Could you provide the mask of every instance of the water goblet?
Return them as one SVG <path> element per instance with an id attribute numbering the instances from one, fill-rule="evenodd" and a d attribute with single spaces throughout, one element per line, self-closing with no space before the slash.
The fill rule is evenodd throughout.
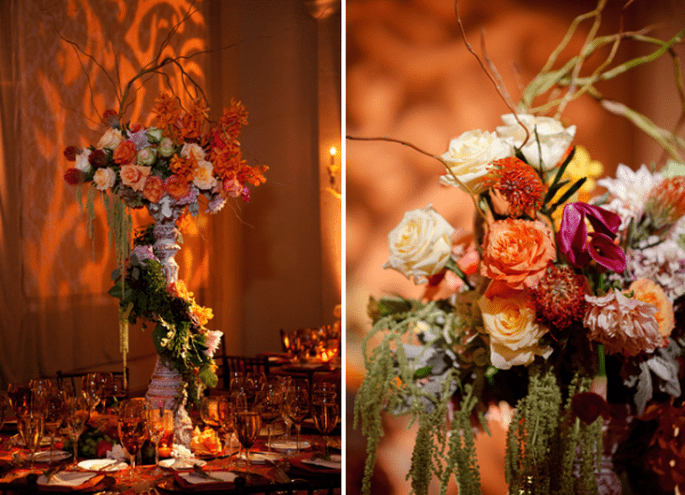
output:
<path id="1" fill-rule="evenodd" d="M 309 388 L 308 381 L 303 379 L 293 379 L 287 390 L 285 398 L 285 408 L 289 417 L 296 426 L 297 438 L 297 453 L 300 454 L 300 438 L 301 424 L 309 412 Z"/>
<path id="2" fill-rule="evenodd" d="M 323 435 L 324 457 L 328 458 L 328 437 L 336 426 L 339 418 L 339 407 L 337 401 L 337 395 L 333 392 L 317 392 L 312 395 L 312 414 L 317 430 Z"/>
<path id="3" fill-rule="evenodd" d="M 221 426 L 221 421 L 219 407 L 220 398 L 214 396 L 212 397 L 203 397 L 200 406 L 200 416 L 204 424 L 210 427 L 217 435 Z M 220 451 L 218 455 L 220 455 Z"/>
<path id="4" fill-rule="evenodd" d="M 160 442 L 167 432 L 171 431 L 173 435 L 173 410 L 164 407 L 161 402 L 157 403 L 151 400 L 146 400 L 146 415 L 147 429 L 150 440 L 155 444 L 155 468 L 154 473 L 159 473 Z"/>
<path id="5" fill-rule="evenodd" d="M 10 383 L 8 386 L 8 396 L 12 410 L 17 418 L 22 415 L 32 407 L 34 396 L 31 389 L 27 383 Z"/>
<path id="6" fill-rule="evenodd" d="M 35 453 L 43 436 L 43 416 L 38 408 L 31 408 L 24 413 L 21 417 L 18 417 L 18 427 L 20 435 L 27 449 L 29 450 L 31 458 L 30 463 L 30 469 L 32 470 L 34 466 L 34 461 Z"/>
<path id="7" fill-rule="evenodd" d="M 44 419 L 44 428 L 50 436 L 49 464 L 53 461 L 54 442 L 57 432 L 65 420 L 66 414 L 66 406 L 63 398 L 58 389 L 55 387 L 47 393 L 42 402 L 42 411 Z"/>
<path id="8" fill-rule="evenodd" d="M 86 398 L 91 414 L 95 411 L 96 406 L 101 402 L 103 394 L 101 375 L 100 373 L 88 373 L 83 376 L 81 388 L 83 394 Z"/>
<path id="9" fill-rule="evenodd" d="M 99 378 L 101 386 L 101 395 L 102 413 L 106 413 L 107 401 L 113 397 L 113 374 L 109 372 L 99 373 Z"/>
<path id="10" fill-rule="evenodd" d="M 146 399 L 142 398 L 134 398 L 123 401 L 120 405 L 118 412 L 118 419 L 117 423 L 119 438 L 130 458 L 130 467 L 129 480 L 133 479 L 135 471 L 135 457 L 142 446 L 147 437 L 146 404 Z"/>
<path id="11" fill-rule="evenodd" d="M 261 391 L 257 392 L 255 403 L 261 419 L 267 425 L 268 437 L 267 444 L 269 453 L 271 451 L 272 426 L 275 420 L 281 417 L 282 401 L 282 393 L 278 385 L 267 384 Z"/>
<path id="12" fill-rule="evenodd" d="M 120 402 L 126 398 L 128 394 L 127 388 L 123 374 L 117 374 L 113 376 L 111 384 L 111 396 L 113 399 L 113 403 L 112 408 L 117 410 Z"/>
<path id="13" fill-rule="evenodd" d="M 246 450 L 245 459 L 247 468 L 251 465 L 250 450 L 256 439 L 260 429 L 260 416 L 254 405 L 247 404 L 246 407 L 237 409 L 234 413 L 234 427 L 241 445 Z"/>
<path id="14" fill-rule="evenodd" d="M 234 430 L 233 411 L 233 405 L 227 397 L 224 396 L 220 397 L 217 405 L 217 409 L 219 422 L 219 428 L 222 434 L 227 440 L 228 445 L 227 445 L 229 453 L 232 452 L 233 434 Z"/>
<path id="15" fill-rule="evenodd" d="M 73 465 L 76 465 L 78 460 L 78 442 L 79 438 L 85 429 L 90 416 L 90 408 L 84 396 L 76 395 L 67 399 L 66 406 L 66 421 L 69 435 L 73 443 L 73 455 L 74 453 Z"/>
<path id="16" fill-rule="evenodd" d="M 33 399 L 35 400 L 38 407 L 41 407 L 44 399 L 51 390 L 57 386 L 50 379 L 46 378 L 41 378 L 39 379 L 32 379 L 29 383 L 29 387 L 33 395 Z"/>

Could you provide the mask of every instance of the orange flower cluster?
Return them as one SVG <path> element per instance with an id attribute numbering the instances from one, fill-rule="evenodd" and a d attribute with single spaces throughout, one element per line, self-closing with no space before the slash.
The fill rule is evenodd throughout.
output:
<path id="1" fill-rule="evenodd" d="M 155 106 L 152 110 L 156 117 L 156 125 L 163 131 L 164 135 L 173 139 L 177 139 L 178 130 L 178 126 L 181 116 L 181 111 L 180 104 L 177 98 L 173 97 L 164 91 L 155 101 Z"/>
<path id="2" fill-rule="evenodd" d="M 651 217 L 653 222 L 658 229 L 672 224 L 679 220 L 685 213 L 685 176 L 677 176 L 665 179 L 650 191 L 648 198 L 645 204 L 645 212 Z"/>
<path id="3" fill-rule="evenodd" d="M 185 183 L 188 183 L 192 181 L 195 170 L 198 166 L 198 163 L 195 157 L 191 155 L 187 158 L 183 158 L 178 155 L 174 155 L 171 159 L 169 166 L 170 170 Z"/>
<path id="4" fill-rule="evenodd" d="M 513 218 L 517 218 L 526 213 L 532 218 L 534 217 L 533 211 L 541 209 L 547 188 L 533 168 L 521 160 L 515 157 L 509 157 L 493 161 L 494 168 L 490 176 L 498 182 L 493 187 L 504 196 L 508 203 L 508 215 Z"/>

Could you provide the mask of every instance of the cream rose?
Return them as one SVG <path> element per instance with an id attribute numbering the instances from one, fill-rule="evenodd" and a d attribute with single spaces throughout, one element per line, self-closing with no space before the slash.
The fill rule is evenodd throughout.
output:
<path id="1" fill-rule="evenodd" d="M 147 178 L 151 172 L 151 167 L 136 165 L 126 165 L 121 167 L 120 175 L 123 184 L 130 187 L 136 191 L 142 191 L 144 187 Z"/>
<path id="2" fill-rule="evenodd" d="M 140 150 L 137 154 L 137 165 L 150 166 L 154 164 L 157 158 L 155 148 L 148 147 Z"/>
<path id="3" fill-rule="evenodd" d="M 427 278 L 441 271 L 450 257 L 452 246 L 451 237 L 455 230 L 447 221 L 434 210 L 431 204 L 424 208 L 410 211 L 405 213 L 401 222 L 388 236 L 390 252 L 390 258 L 383 268 L 392 268 L 403 274 L 409 279 L 412 275 L 416 284 L 427 282 Z"/>
<path id="4" fill-rule="evenodd" d="M 544 170 L 551 170 L 557 166 L 567 151 L 575 135 L 576 127 L 572 126 L 566 128 L 557 120 L 550 117 L 539 117 L 527 114 L 521 114 L 517 116 L 521 122 L 529 131 L 529 136 L 528 140 L 521 150 L 528 163 L 536 169 L 540 166 L 540 150 L 542 154 L 542 166 Z M 513 146 L 521 146 L 527 133 L 516 120 L 514 114 L 506 114 L 501 117 L 505 125 L 496 127 L 496 131 L 499 136 Z M 537 131 L 537 139 L 535 134 Z"/>
<path id="5" fill-rule="evenodd" d="M 167 137 L 161 139 L 158 147 L 158 151 L 159 155 L 163 157 L 168 158 L 175 154 L 177 148 L 173 140 Z"/>
<path id="6" fill-rule="evenodd" d="M 198 162 L 204 160 L 206 154 L 204 149 L 199 145 L 195 143 L 185 143 L 182 148 L 180 154 L 182 158 L 194 157 Z"/>
<path id="7" fill-rule="evenodd" d="M 198 167 L 194 170 L 193 177 L 193 182 L 200 190 L 211 190 L 216 184 L 216 179 L 213 175 L 213 166 L 211 162 L 201 160 L 203 161 L 198 161 Z"/>
<path id="8" fill-rule="evenodd" d="M 97 169 L 94 175 L 93 180 L 95 184 L 97 189 L 103 191 L 115 185 L 116 179 L 116 175 L 113 169 L 108 167 L 106 168 L 101 168 Z"/>
<path id="9" fill-rule="evenodd" d="M 510 156 L 514 153 L 511 145 L 494 134 L 487 131 L 473 130 L 464 133 L 457 138 L 450 141 L 448 151 L 442 155 L 442 159 L 450 169 L 451 173 L 441 176 L 441 181 L 446 184 L 454 186 L 461 187 L 454 179 L 453 175 L 475 194 L 481 193 L 486 189 L 482 183 L 482 178 L 488 174 L 490 164 L 495 160 Z"/>
<path id="10" fill-rule="evenodd" d="M 113 150 L 125 139 L 120 132 L 116 129 L 110 127 L 100 139 L 96 147 L 101 149 L 106 148 Z"/>
<path id="11" fill-rule="evenodd" d="M 547 359 L 552 352 L 552 347 L 539 347 L 539 341 L 548 331 L 547 327 L 536 322 L 535 312 L 529 307 L 524 293 L 515 296 L 503 298 L 497 297 L 490 299 L 482 297 L 478 302 L 482 315 L 484 329 L 490 336 L 491 363 L 499 369 L 509 369 L 513 366 L 531 364 L 536 356 L 539 355 Z"/>
<path id="12" fill-rule="evenodd" d="M 75 157 L 75 168 L 87 174 L 92 171 L 92 167 L 89 161 L 89 157 L 92 151 L 93 150 L 86 149 Z"/>

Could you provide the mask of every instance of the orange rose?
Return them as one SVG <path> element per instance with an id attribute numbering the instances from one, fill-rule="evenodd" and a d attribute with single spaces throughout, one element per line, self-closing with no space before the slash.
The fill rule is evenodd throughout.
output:
<path id="1" fill-rule="evenodd" d="M 166 192 L 174 199 L 179 200 L 186 196 L 190 192 L 190 188 L 189 183 L 182 180 L 178 175 L 172 175 L 165 180 L 164 185 Z"/>
<path id="2" fill-rule="evenodd" d="M 156 203 L 160 201 L 164 194 L 164 184 L 163 180 L 159 177 L 155 176 L 149 176 L 146 181 L 144 185 L 143 191 L 143 195 L 146 199 L 152 203 Z"/>
<path id="3" fill-rule="evenodd" d="M 673 305 L 668 299 L 661 286 L 650 280 L 646 279 L 640 279 L 632 282 L 627 292 L 633 291 L 635 299 L 651 304 L 657 307 L 657 312 L 655 316 L 658 326 L 660 335 L 665 339 L 669 337 L 675 326 L 675 321 Z"/>
<path id="4" fill-rule="evenodd" d="M 501 291 L 503 287 L 510 290 L 521 290 L 535 286 L 542 277 L 549 262 L 555 260 L 556 252 L 552 238 L 552 234 L 545 224 L 538 220 L 532 221 L 513 219 L 506 219 L 492 223 L 483 243 L 483 252 L 481 264 L 481 274 L 493 280 L 485 295 L 490 298 L 496 291 Z"/>
<path id="5" fill-rule="evenodd" d="M 123 184 L 130 187 L 136 191 L 142 191 L 148 176 L 150 175 L 151 167 L 135 165 L 125 165 L 121 167 L 120 175 Z"/>
<path id="6" fill-rule="evenodd" d="M 113 158 L 116 163 L 121 165 L 126 164 L 132 163 L 137 156 L 137 152 L 135 144 L 131 141 L 122 141 L 116 148 L 113 153 Z"/>

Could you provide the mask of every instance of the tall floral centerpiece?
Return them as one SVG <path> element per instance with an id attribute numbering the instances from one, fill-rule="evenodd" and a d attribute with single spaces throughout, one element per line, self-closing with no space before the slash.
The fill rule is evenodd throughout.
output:
<path id="1" fill-rule="evenodd" d="M 415 493 L 426 493 L 432 477 L 438 478 L 443 494 L 453 476 L 461 494 L 479 494 L 481 476 L 476 456 L 475 435 L 488 429 L 485 415 L 492 404 L 508 403 L 514 408 L 506 439 L 506 477 L 510 494 L 566 494 L 621 493 L 621 486 L 650 481 L 666 490 L 685 489 L 685 441 L 682 434 L 685 309 L 685 168 L 681 158 L 685 145 L 677 135 L 667 132 L 615 101 L 611 107 L 660 138 L 672 159 L 661 169 L 643 166 L 636 172 L 620 164 L 616 177 L 599 180 L 607 194 L 580 201 L 578 192 L 585 187 L 588 160 L 574 144 L 576 126 L 561 122 L 563 107 L 581 92 L 600 98 L 594 83 L 658 57 L 683 38 L 684 30 L 668 41 L 649 39 L 656 52 L 610 69 L 610 60 L 587 78 L 580 73 L 584 58 L 601 46 L 614 44 L 623 36 L 588 38 L 581 54 L 559 70 L 552 66 L 580 21 L 593 18 L 595 33 L 603 3 L 595 11 L 578 19 L 539 76 L 526 89 L 521 100 L 493 131 L 469 130 L 452 140 L 446 153 L 434 156 L 445 168 L 440 181 L 469 193 L 477 210 L 473 235 L 458 232 L 430 205 L 408 212 L 388 237 L 390 254 L 385 266 L 428 288 L 420 300 L 397 297 L 370 298 L 368 310 L 373 326 L 363 345 L 367 371 L 355 401 L 355 422 L 368 438 L 368 453 L 363 490 L 372 493 L 371 479 L 382 429 L 382 414 L 409 415 L 418 427 L 409 476 Z M 535 108 L 534 99 L 554 88 L 563 96 Z"/>
<path id="2" fill-rule="evenodd" d="M 146 127 L 138 123 L 122 122 L 122 111 L 106 111 L 102 119 L 109 127 L 96 145 L 84 149 L 69 145 L 64 154 L 74 164 L 65 172 L 65 179 L 70 185 L 88 187 L 86 206 L 89 234 L 92 230 L 95 198 L 100 195 L 105 203 L 111 240 L 116 244 L 119 267 L 112 274 L 113 286 L 108 293 L 119 299 L 120 337 L 125 367 L 128 348 L 128 325 L 140 319 L 154 327 L 152 334 L 158 357 L 147 395 L 172 407 L 182 405 L 187 398 L 196 401 L 202 388 L 215 386 L 217 382 L 213 358 L 223 332 L 208 329 L 206 325 L 213 316 L 212 310 L 199 305 L 183 281 L 178 278 L 178 266 L 173 257 L 179 249 L 179 231 L 183 224 L 202 212 L 217 214 L 232 197 L 249 201 L 249 185 L 256 186 L 264 182 L 265 166 L 249 166 L 243 158 L 238 138 L 243 126 L 247 124 L 247 112 L 240 102 L 233 101 L 216 123 L 209 120 L 209 109 L 202 100 L 196 100 L 185 110 L 177 97 L 164 93 L 156 99 L 151 126 Z M 133 234 L 131 210 L 145 208 L 155 222 Z"/>

